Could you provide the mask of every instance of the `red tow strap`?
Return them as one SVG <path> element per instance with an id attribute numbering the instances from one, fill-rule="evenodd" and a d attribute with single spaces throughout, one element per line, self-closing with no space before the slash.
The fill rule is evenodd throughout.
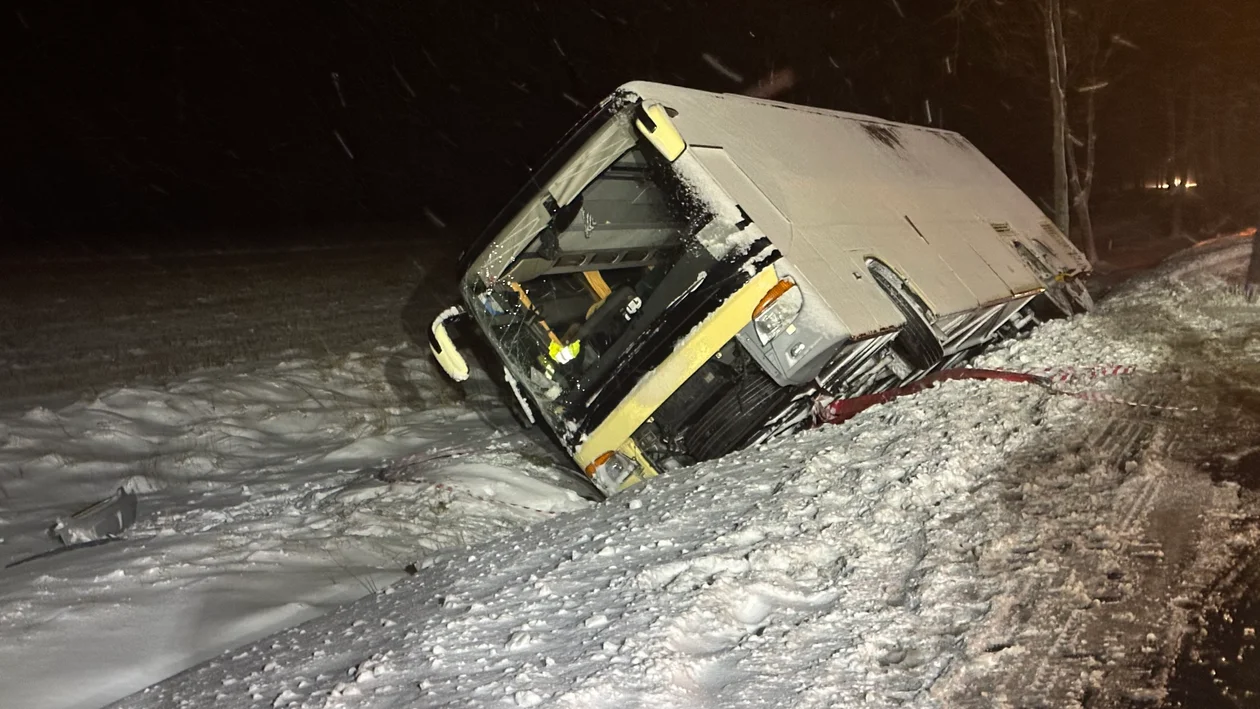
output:
<path id="1" fill-rule="evenodd" d="M 908 385 L 878 393 L 846 399 L 838 399 L 818 408 L 817 416 L 819 423 L 837 424 L 848 420 L 870 407 L 891 401 L 900 397 L 917 393 L 930 388 L 939 382 L 953 380 L 994 380 L 1050 386 L 1050 380 L 1045 377 L 1032 374 L 997 370 L 965 368 L 940 371 Z"/>

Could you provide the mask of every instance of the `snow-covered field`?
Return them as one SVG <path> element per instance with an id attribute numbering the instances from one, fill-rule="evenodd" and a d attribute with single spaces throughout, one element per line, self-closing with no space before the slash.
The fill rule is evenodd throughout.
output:
<path id="1" fill-rule="evenodd" d="M 0 406 L 45 403 L 53 394 L 66 403 L 138 381 L 160 382 L 207 367 L 245 361 L 337 355 L 403 342 L 436 314 L 447 289 L 455 247 L 397 228 L 383 234 L 365 229 L 304 247 L 265 249 L 226 248 L 194 252 L 128 251 L 101 254 L 59 253 L 13 260 L 12 254 L 0 258 Z"/>
<path id="2" fill-rule="evenodd" d="M 431 245 L 394 241 L 293 250 L 50 259 L 10 270 L 0 290 L 0 560 L 9 565 L 60 546 L 45 533 L 54 522 L 123 486 L 141 494 L 139 521 L 122 542 L 34 559 L 0 571 L 0 707 L 98 707 L 232 647 L 291 625 L 394 582 L 433 551 L 473 543 L 565 510 L 589 505 L 557 482 L 552 453 L 521 434 L 484 379 L 463 394 L 433 374 L 427 353 L 404 342 L 443 305 L 421 263 L 440 264 Z M 535 510 L 526 503 L 544 489 Z M 205 370 L 237 359 L 246 363 Z M 400 463 L 379 474 L 389 459 Z"/>
<path id="3" fill-rule="evenodd" d="M 395 348 L 346 357 L 229 367 L 157 386 L 124 388 L 57 410 L 35 408 L 0 419 L 1 551 L 11 561 L 54 545 L 39 534 L 52 520 L 125 484 L 141 493 L 141 519 L 122 541 L 23 563 L 0 575 L 0 695 L 8 707 L 97 706 L 213 655 L 210 661 L 118 703 L 121 707 L 704 706 L 1121 706 L 1163 698 L 1191 624 L 1255 540 L 1260 507 L 1239 464 L 1260 444 L 1260 306 L 1245 304 L 1236 287 L 1250 243 L 1232 241 L 1183 255 L 1114 294 L 1093 314 L 1048 326 L 987 356 L 984 365 L 1014 369 L 1083 368 L 1059 389 L 1090 394 L 1084 398 L 1016 384 L 955 382 L 865 412 L 853 420 L 675 473 L 593 506 L 579 496 L 544 448 L 516 430 L 482 378 L 462 402 L 436 379 L 422 354 Z M 414 383 L 414 405 L 402 406 L 384 371 Z M 1134 374 L 1092 379 L 1085 367 L 1133 364 Z M 308 622 L 227 652 L 218 652 L 319 614 Z M 1096 401 L 1105 396 L 1146 406 Z"/>
<path id="4" fill-rule="evenodd" d="M 408 564 L 430 558 L 428 553 L 482 541 L 559 512 L 584 508 L 590 503 L 556 485 L 563 480 L 532 442 L 511 429 L 513 421 L 484 400 L 443 406 L 422 354 L 409 379 L 428 395 L 421 411 L 400 407 L 381 374 L 398 352 L 382 350 L 328 361 L 295 361 L 266 366 L 241 366 L 196 376 L 162 387 L 124 387 L 56 411 L 38 407 L 0 421 L 3 557 L 7 564 L 57 546 L 43 532 L 54 521 L 122 486 L 141 494 L 139 521 L 122 542 L 35 559 L 4 570 L 0 583 L 0 704 L 17 707 L 99 706 L 230 648 L 292 625 L 399 580 Z M 388 459 L 400 460 L 384 476 L 382 465 Z"/>

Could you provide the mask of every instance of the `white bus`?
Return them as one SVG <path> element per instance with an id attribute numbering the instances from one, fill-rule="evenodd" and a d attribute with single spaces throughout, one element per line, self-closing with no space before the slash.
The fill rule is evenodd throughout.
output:
<path id="1" fill-rule="evenodd" d="M 1088 261 L 1020 190 L 970 143 L 956 133 L 856 115 L 638 81 L 622 86 L 579 125 L 462 259 L 461 303 L 445 311 L 432 325 L 430 346 L 445 371 L 458 381 L 468 377 L 469 364 L 452 339 L 452 324 L 463 319 L 490 345 L 492 375 L 507 382 L 523 415 L 549 427 L 586 475 L 607 495 L 666 470 L 705 460 L 806 426 L 819 396 L 844 398 L 880 392 L 962 363 L 988 345 L 1045 319 L 1090 307 L 1081 279 Z"/>

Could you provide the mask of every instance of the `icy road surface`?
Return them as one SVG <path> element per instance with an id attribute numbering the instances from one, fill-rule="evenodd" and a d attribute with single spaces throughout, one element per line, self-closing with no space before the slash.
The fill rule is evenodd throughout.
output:
<path id="1" fill-rule="evenodd" d="M 1260 308 L 1244 303 L 1236 287 L 1250 244 L 1235 241 L 1183 255 L 1107 299 L 1096 314 L 1049 326 L 986 357 L 985 365 L 1016 369 L 1130 363 L 1136 374 L 1095 379 L 1083 374 L 1062 387 L 1147 405 L 1103 403 L 1009 383 L 955 382 L 866 412 L 843 426 L 826 428 L 669 475 L 589 509 L 561 515 L 454 555 L 383 591 L 202 665 L 119 703 L 119 707 L 286 707 L 551 706 L 565 707 L 1118 706 L 1159 703 L 1176 683 L 1177 658 L 1192 646 L 1185 633 L 1213 603 L 1243 550 L 1255 547 L 1258 503 L 1238 465 L 1257 445 Z"/>

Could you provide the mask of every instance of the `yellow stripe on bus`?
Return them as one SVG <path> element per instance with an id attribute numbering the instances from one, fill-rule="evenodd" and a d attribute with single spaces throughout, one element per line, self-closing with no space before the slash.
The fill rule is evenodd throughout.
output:
<path id="1" fill-rule="evenodd" d="M 608 451 L 621 449 L 633 433 L 693 374 L 751 321 L 753 311 L 765 293 L 779 281 L 772 266 L 762 270 L 713 313 L 687 337 L 683 343 L 658 366 L 644 377 L 602 423 L 592 431 L 573 458 L 583 470 L 598 456 Z"/>

